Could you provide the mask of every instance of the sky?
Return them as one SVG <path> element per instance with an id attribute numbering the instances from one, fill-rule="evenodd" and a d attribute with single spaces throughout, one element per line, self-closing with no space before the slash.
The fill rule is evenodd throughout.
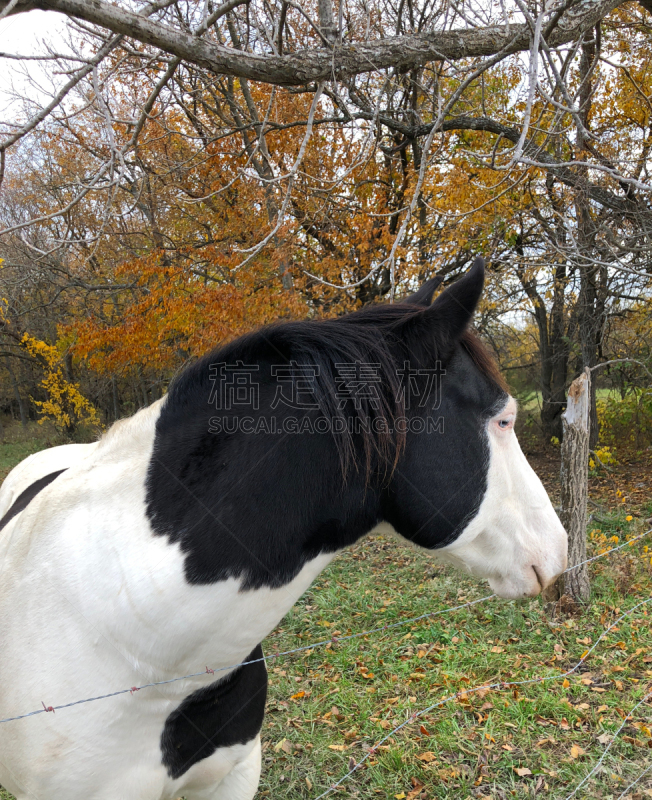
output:
<path id="1" fill-rule="evenodd" d="M 27 54 L 34 53 L 39 39 L 46 37 L 57 29 L 65 27 L 65 19 L 62 15 L 55 12 L 33 11 L 14 15 L 0 21 L 0 49 L 4 52 L 19 52 Z"/>
<path id="2" fill-rule="evenodd" d="M 0 52 L 25 55 L 33 55 L 43 51 L 39 43 L 44 39 L 63 43 L 63 33 L 66 23 L 66 17 L 55 12 L 45 12 L 36 10 L 11 16 L 0 21 Z M 16 71 L 17 62 L 3 59 L 0 62 L 0 121 L 8 121 L 15 101 L 8 98 L 6 92 L 11 89 L 12 81 L 16 88 L 37 99 L 33 96 L 36 90 L 28 84 Z M 44 68 L 39 62 L 28 62 L 30 73 L 38 79 L 45 76 L 43 72 Z"/>

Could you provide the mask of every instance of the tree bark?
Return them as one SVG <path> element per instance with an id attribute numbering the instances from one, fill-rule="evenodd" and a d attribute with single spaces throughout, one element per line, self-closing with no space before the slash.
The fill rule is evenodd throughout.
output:
<path id="1" fill-rule="evenodd" d="M 590 418 L 591 380 L 590 371 L 586 369 L 571 385 L 569 391 L 566 410 L 562 417 L 564 433 L 561 451 L 562 458 L 561 471 L 561 521 L 567 531 L 569 540 L 568 559 L 571 566 L 586 561 L 586 543 L 588 484 L 589 438 Z M 576 601 L 585 603 L 590 597 L 590 586 L 587 566 L 585 565 L 566 573 L 563 577 L 564 593 Z"/>
<path id="2" fill-rule="evenodd" d="M 10 375 L 14 395 L 19 411 L 21 421 L 21 425 L 24 429 L 27 425 L 27 417 L 26 412 L 16 377 L 14 372 L 9 363 L 9 359 L 5 359 L 5 366 Z"/>
<path id="3" fill-rule="evenodd" d="M 113 411 L 113 422 L 117 421 L 119 417 L 118 396 L 117 388 L 117 384 L 115 376 L 112 376 L 111 379 L 112 397 Z"/>
<path id="4" fill-rule="evenodd" d="M 478 28 L 436 31 L 369 41 L 347 43 L 329 48 L 307 49 L 285 55 L 254 53 L 236 50 L 149 18 L 142 14 L 103 0 L 21 0 L 9 14 L 19 13 L 33 9 L 50 10 L 100 26 L 162 50 L 213 72 L 279 85 L 296 85 L 372 72 L 387 68 L 407 70 L 431 61 L 452 60 L 494 55 L 500 52 L 506 55 L 530 49 L 532 32 L 529 23 L 494 25 Z M 552 31 L 545 31 L 548 47 L 555 47 L 576 40 L 614 9 L 623 4 L 623 0 L 593 0 L 589 3 L 573 3 L 554 21 Z M 0 12 L 8 6 L 8 0 L 0 0 Z"/>

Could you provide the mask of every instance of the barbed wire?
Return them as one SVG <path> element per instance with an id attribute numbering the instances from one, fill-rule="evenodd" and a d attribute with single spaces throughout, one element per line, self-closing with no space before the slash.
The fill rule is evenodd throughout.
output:
<path id="1" fill-rule="evenodd" d="M 79 705 L 128 694 L 133 694 L 143 689 L 161 686 L 206 675 L 212 675 L 232 670 L 262 661 L 266 662 L 325 646 L 355 639 L 416 623 L 422 620 L 446 614 L 483 603 L 496 597 L 496 593 L 445 609 L 425 613 L 419 616 L 380 626 L 360 632 L 343 636 L 335 636 L 307 645 L 228 666 L 212 668 L 207 665 L 204 670 L 164 680 L 150 682 L 96 696 L 58 705 L 47 705 L 42 701 L 42 708 L 15 716 L 0 719 L 0 724 L 19 720 L 45 713 L 54 712 Z M 609 550 L 587 559 L 569 568 L 562 574 L 566 574 L 633 544 L 637 541 L 652 533 L 652 527 L 646 531 Z"/>
<path id="2" fill-rule="evenodd" d="M 642 606 L 652 602 L 652 597 L 638 603 L 619 617 L 605 629 L 590 649 L 586 651 L 576 664 L 570 669 L 557 675 L 541 676 L 515 681 L 502 681 L 487 683 L 468 689 L 461 690 L 444 698 L 413 714 L 378 741 L 345 775 L 313 800 L 321 800 L 329 795 L 345 782 L 352 775 L 389 739 L 412 722 L 454 700 L 483 691 L 498 691 L 531 684 L 563 679 L 574 673 L 589 657 L 606 635 L 626 617 Z M 627 720 L 642 703 L 652 696 L 652 690 L 635 706 L 625 719 L 597 764 L 569 796 L 564 800 L 570 800 L 581 786 L 591 777 L 599 767 L 609 749 L 624 726 Z M 578 564 L 575 568 L 582 565 Z"/>
<path id="3" fill-rule="evenodd" d="M 624 791 L 620 794 L 616 800 L 622 800 L 630 789 L 632 789 L 646 774 L 652 770 L 652 763 L 641 773 L 640 773 L 638 777 L 628 785 Z"/>
<path id="4" fill-rule="evenodd" d="M 652 698 L 652 689 L 636 704 L 626 716 L 604 751 L 597 763 L 585 777 L 564 800 L 570 800 L 575 796 L 577 792 L 589 779 L 599 769 L 611 747 L 623 729 L 630 718 L 639 707 L 648 700 Z M 640 774 L 637 781 L 643 776 Z"/>

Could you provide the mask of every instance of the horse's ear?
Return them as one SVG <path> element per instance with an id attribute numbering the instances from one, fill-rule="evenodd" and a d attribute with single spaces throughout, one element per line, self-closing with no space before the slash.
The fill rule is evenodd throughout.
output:
<path id="1" fill-rule="evenodd" d="M 420 305 L 428 307 L 432 302 L 433 294 L 443 281 L 443 277 L 436 275 L 425 282 L 417 292 L 408 296 L 400 302 L 413 305 Z"/>
<path id="2" fill-rule="evenodd" d="M 430 334 L 434 334 L 438 349 L 441 358 L 447 358 L 469 324 L 482 293 L 484 282 L 484 260 L 478 256 L 468 272 L 441 293 L 436 300 L 419 314 L 406 321 L 407 327 L 405 333 L 422 341 L 427 340 Z"/>
<path id="3" fill-rule="evenodd" d="M 457 340 L 462 334 L 470 322 L 483 290 L 485 270 L 485 263 L 483 257 L 477 257 L 466 274 L 465 274 L 439 295 L 435 302 L 429 308 L 427 314 L 432 319 L 436 319 L 443 324 L 451 340 Z"/>

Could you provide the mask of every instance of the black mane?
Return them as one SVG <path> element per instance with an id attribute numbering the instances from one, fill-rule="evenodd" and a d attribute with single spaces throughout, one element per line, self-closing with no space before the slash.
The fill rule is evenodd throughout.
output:
<path id="1" fill-rule="evenodd" d="M 387 474 L 396 464 L 405 444 L 405 433 L 396 430 L 395 421 L 406 413 L 397 372 L 407 360 L 422 367 L 440 361 L 444 366 L 453 353 L 445 326 L 435 332 L 429 324 L 420 332 L 419 319 L 423 314 L 423 306 L 405 303 L 370 306 L 337 319 L 295 321 L 276 323 L 260 328 L 210 352 L 182 373 L 170 387 L 169 402 L 185 406 L 209 395 L 209 367 L 217 363 L 249 363 L 288 364 L 293 361 L 301 367 L 317 368 L 313 395 L 322 415 L 330 420 L 340 419 L 344 423 L 353 415 L 358 418 L 363 461 L 368 476 L 376 460 Z M 342 408 L 336 393 L 337 364 L 352 364 L 357 362 L 376 366 L 379 377 L 379 407 L 375 408 L 367 399 L 362 399 L 358 409 L 349 404 Z M 476 334 L 467 329 L 459 343 L 493 386 L 505 391 L 506 387 L 493 359 Z M 334 434 L 344 476 L 357 462 L 355 441 L 350 424 L 342 424 L 342 432 Z"/>
<path id="2" fill-rule="evenodd" d="M 478 264 L 431 303 L 432 282 L 407 303 L 369 307 L 338 319 L 286 322 L 262 328 L 211 352 L 185 371 L 173 384 L 156 423 L 155 440 L 147 478 L 146 512 L 155 534 L 179 544 L 186 556 L 185 573 L 189 583 L 202 584 L 233 577 L 242 580 L 242 591 L 262 586 L 280 587 L 298 575 L 303 566 L 321 554 L 333 553 L 351 544 L 383 521 L 414 542 L 432 548 L 453 540 L 479 506 L 485 491 L 488 450 L 486 421 L 505 393 L 492 358 L 468 327 L 482 287 L 482 262 Z M 288 400 L 285 390 L 294 389 L 299 378 L 308 401 Z"/>

